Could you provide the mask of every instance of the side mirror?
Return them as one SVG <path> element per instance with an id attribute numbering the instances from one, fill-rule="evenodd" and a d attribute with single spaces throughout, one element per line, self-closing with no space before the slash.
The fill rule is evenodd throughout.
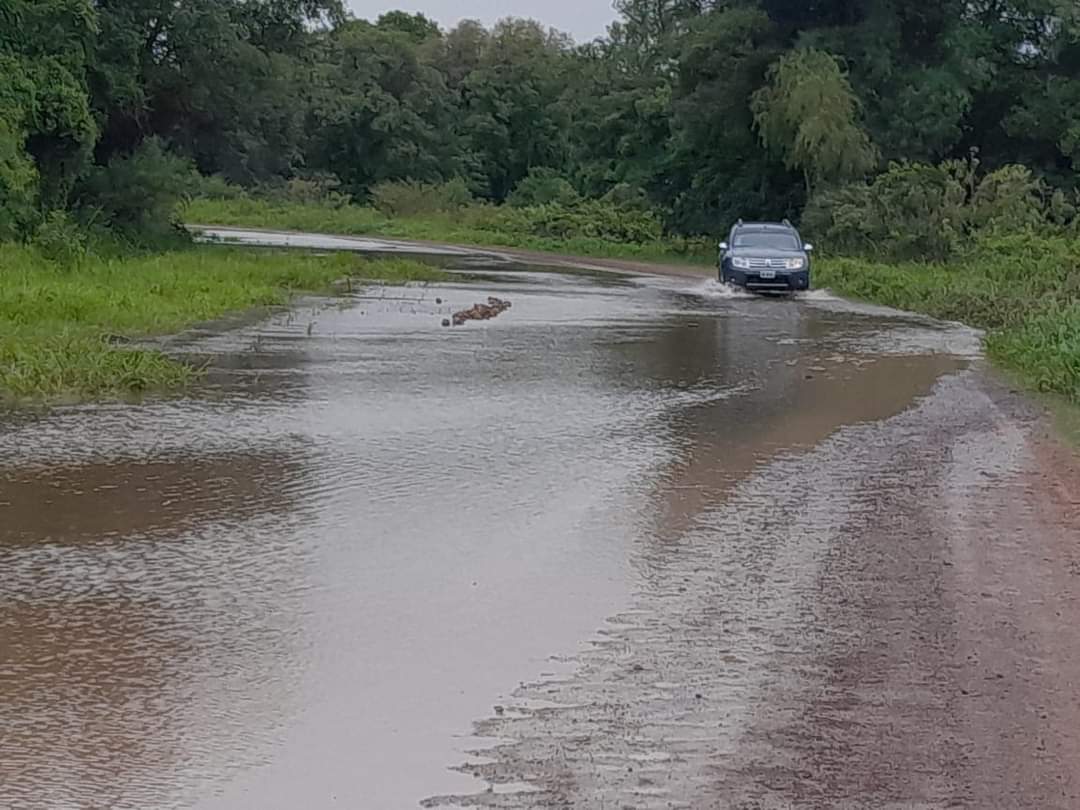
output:
<path id="1" fill-rule="evenodd" d="M 808 243 L 806 243 L 803 248 L 805 252 L 809 253 L 813 252 L 814 248 L 812 244 Z"/>
<path id="2" fill-rule="evenodd" d="M 717 249 L 721 252 L 727 252 L 729 248 L 728 243 L 724 242 L 720 242 Z"/>

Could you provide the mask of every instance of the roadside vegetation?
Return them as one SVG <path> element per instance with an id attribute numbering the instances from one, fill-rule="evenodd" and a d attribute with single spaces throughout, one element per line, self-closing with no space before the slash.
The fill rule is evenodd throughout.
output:
<path id="1" fill-rule="evenodd" d="M 1024 234 L 985 241 L 965 254 L 946 262 L 886 262 L 855 258 L 828 258 L 816 264 L 815 284 L 844 295 L 949 320 L 958 321 L 987 330 L 986 346 L 989 356 L 1034 389 L 1063 396 L 1080 406 L 1080 243 L 1073 240 Z"/>
<path id="2" fill-rule="evenodd" d="M 345 278 L 397 282 L 440 279 L 443 274 L 428 265 L 405 259 L 369 260 L 345 254 L 322 257 L 293 252 L 266 252 L 224 248 L 195 248 L 149 255 L 106 258 L 85 254 L 70 263 L 45 258 L 38 248 L 6 246 L 0 253 L 0 402 L 74 400 L 178 389 L 197 378 L 199 370 L 152 350 L 130 345 L 141 338 L 170 333 L 234 312 L 285 304 L 296 291 L 327 291 L 333 282 Z"/>
<path id="3" fill-rule="evenodd" d="M 113 327 L 91 311 L 106 301 L 79 297 L 79 287 L 124 290 L 127 268 L 141 279 L 154 262 L 243 262 L 235 256 L 192 251 L 178 221 L 299 229 L 553 250 L 594 256 L 713 263 L 713 245 L 735 219 L 791 219 L 822 249 L 818 280 L 844 293 L 987 327 L 990 354 L 1040 388 L 1080 400 L 1077 366 L 1078 171 L 1080 167 L 1080 17 L 1058 0 L 848 2 L 616 0 L 617 20 L 602 39 L 582 45 L 531 20 L 506 19 L 489 28 L 469 20 L 445 31 L 421 15 L 390 11 L 373 22 L 350 17 L 341 0 L 113 0 L 0 0 L 0 287 L 6 303 L 0 388 L 31 393 L 138 389 L 147 367 L 165 362 L 133 352 L 128 386 L 111 370 L 85 385 L 26 364 L 46 334 L 83 336 Z M 219 310 L 262 301 L 255 274 L 246 297 L 215 286 Z M 51 314 L 24 306 L 24 296 L 73 296 L 70 324 L 58 299 Z M 92 340 L 70 351 L 105 360 Z M 175 328 L 180 321 L 143 321 L 145 331 Z M 136 312 L 149 300 L 131 291 Z M 279 294 L 289 283 L 266 281 Z"/>
<path id="4" fill-rule="evenodd" d="M 715 259 L 714 242 L 703 237 L 687 238 L 665 233 L 659 214 L 640 197 L 620 198 L 617 192 L 596 200 L 585 200 L 571 193 L 558 198 L 519 195 L 501 206 L 474 198 L 461 180 L 442 184 L 384 182 L 373 188 L 371 203 L 357 206 L 334 192 L 311 199 L 306 183 L 298 194 L 291 185 L 281 189 L 257 189 L 250 191 L 208 183 L 209 193 L 190 200 L 180 210 L 187 223 L 305 231 L 330 234 L 378 236 L 478 246 L 509 247 L 595 257 L 706 264 Z"/>
<path id="5" fill-rule="evenodd" d="M 989 355 L 1035 389 L 1060 395 L 1080 405 L 1080 230 L 1076 197 L 1052 188 L 1023 166 L 1009 166 L 982 174 L 977 157 L 935 165 L 895 164 L 871 182 L 844 186 L 827 193 L 804 212 L 804 227 L 833 252 L 848 256 L 819 262 L 816 283 L 846 295 L 987 329 L 986 343 Z"/>

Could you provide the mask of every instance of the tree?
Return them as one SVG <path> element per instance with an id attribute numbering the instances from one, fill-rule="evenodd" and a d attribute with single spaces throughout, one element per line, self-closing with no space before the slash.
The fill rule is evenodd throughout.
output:
<path id="1" fill-rule="evenodd" d="M 875 167 L 877 153 L 868 136 L 858 125 L 859 101 L 836 58 L 827 53 L 811 49 L 798 49 L 782 56 L 769 70 L 767 85 L 754 93 L 752 103 L 755 125 L 765 146 L 782 154 L 786 165 L 803 173 L 808 195 L 816 182 L 838 183 L 864 176 Z"/>
<path id="2" fill-rule="evenodd" d="M 363 21 L 354 21 L 334 31 L 308 121 L 310 137 L 306 150 L 309 167 L 334 172 L 351 194 L 363 198 L 374 184 L 387 180 L 441 181 L 458 174 L 459 150 L 453 129 L 452 100 L 440 73 L 421 61 L 409 34 L 380 28 Z"/>
<path id="3" fill-rule="evenodd" d="M 88 48 L 97 30 L 96 16 L 89 0 L 45 0 L 38 2 L 3 0 L 1 18 L 15 26 L 0 30 L 0 119 L 4 124 L 6 174 L 23 190 L 10 192 L 21 198 L 28 193 L 47 208 L 63 207 L 73 184 L 85 166 L 98 133 L 90 108 L 84 73 Z M 37 191 L 29 190 L 24 155 L 34 161 Z"/>
<path id="4" fill-rule="evenodd" d="M 633 0 L 616 0 L 619 17 L 606 36 L 581 46 L 533 21 L 508 19 L 490 28 L 468 20 L 444 33 L 424 15 L 391 10 L 372 23 L 350 19 L 339 0 L 0 0 L 0 227 L 5 235 L 28 233 L 52 208 L 106 209 L 117 228 L 149 226 L 137 205 L 122 204 L 120 185 L 182 175 L 183 160 L 236 184 L 299 188 L 315 173 L 360 199 L 383 181 L 411 180 L 432 186 L 460 177 L 476 195 L 500 204 L 519 186 L 518 199 L 602 198 L 614 190 L 650 204 L 674 233 L 717 233 L 737 216 L 797 217 L 813 192 L 872 175 L 881 163 L 936 165 L 964 157 L 976 147 L 987 170 L 1024 163 L 1050 195 L 1070 200 L 1080 159 L 1080 10 L 1070 0 Z"/>
<path id="5" fill-rule="evenodd" d="M 119 155 L 130 155 L 146 138 L 159 137 L 195 161 L 204 173 L 220 173 L 236 182 L 256 182 L 277 175 L 289 175 L 302 161 L 300 149 L 305 109 L 303 103 L 311 73 L 310 55 L 318 53 L 319 27 L 342 18 L 339 0 L 190 0 L 182 4 L 166 0 L 113 0 L 100 6 L 101 31 L 90 73 L 95 108 L 104 130 L 96 151 L 100 163 Z"/>
<path id="6" fill-rule="evenodd" d="M 667 155 L 662 175 L 668 184 L 661 192 L 670 207 L 669 223 L 679 231 L 718 234 L 739 217 L 779 218 L 797 211 L 799 187 L 783 164 L 761 147 L 754 135 L 751 99 L 780 48 L 776 24 L 758 9 L 742 7 L 713 12 L 697 19 L 682 40 L 672 104 L 672 142 L 661 154 Z"/>
<path id="7" fill-rule="evenodd" d="M 381 15 L 375 24 L 378 28 L 389 31 L 394 31 L 405 34 L 414 42 L 418 44 L 442 35 L 438 25 L 421 13 L 410 14 L 402 11 L 391 11 Z"/>
<path id="8" fill-rule="evenodd" d="M 612 46 L 612 54 L 624 62 L 625 66 L 636 73 L 664 70 L 671 66 L 666 64 L 677 47 L 677 42 L 685 33 L 691 21 L 705 12 L 708 5 L 704 0 L 615 0 L 614 6 L 621 18 L 610 27 L 609 36 Z"/>
<path id="9" fill-rule="evenodd" d="M 564 36 L 544 29 L 533 21 L 509 19 L 498 23 L 487 36 L 477 36 L 473 26 L 450 33 L 444 59 L 452 55 L 459 64 L 449 63 L 451 79 L 460 76 L 460 85 L 451 84 L 457 95 L 457 130 L 463 150 L 462 161 L 476 193 L 501 202 L 534 166 L 562 168 L 567 158 L 568 123 L 564 109 L 559 103 L 568 79 L 570 41 Z"/>
<path id="10" fill-rule="evenodd" d="M 16 239 L 29 230 L 35 218 L 38 179 L 36 168 L 24 149 L 24 134 L 13 131 L 0 113 L 0 240 Z"/>

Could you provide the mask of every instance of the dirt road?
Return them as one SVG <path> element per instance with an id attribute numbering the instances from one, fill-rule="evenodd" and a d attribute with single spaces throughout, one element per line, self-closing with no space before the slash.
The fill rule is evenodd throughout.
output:
<path id="1" fill-rule="evenodd" d="M 480 734 L 514 741 L 485 754 L 492 759 L 470 770 L 494 783 L 530 784 L 540 790 L 464 800 L 468 806 L 590 808 L 1080 808 L 1080 647 L 1071 628 L 1080 612 L 1080 476 L 1075 457 L 1048 438 L 1027 407 L 975 371 L 948 378 L 915 408 L 884 421 L 847 428 L 801 455 L 777 459 L 718 498 L 679 540 L 638 561 L 645 581 L 631 608 L 614 617 L 598 641 L 575 659 L 575 677 L 523 687 L 516 697 L 550 702 L 546 708 L 485 720 Z"/>
<path id="2" fill-rule="evenodd" d="M 1080 474 L 1076 455 L 1051 437 L 1039 411 L 988 373 L 971 330 L 837 300 L 824 292 L 785 302 L 742 297 L 698 277 L 591 274 L 556 261 L 557 273 L 463 250 L 452 259 L 479 281 L 351 292 L 225 331 L 194 332 L 168 345 L 211 366 L 208 383 L 185 400 L 72 408 L 8 418 L 0 425 L 0 805 L 17 810 L 48 808 L 358 808 L 610 808 L 1080 809 Z M 491 322 L 443 329 L 441 319 L 492 294 L 514 305 Z"/>

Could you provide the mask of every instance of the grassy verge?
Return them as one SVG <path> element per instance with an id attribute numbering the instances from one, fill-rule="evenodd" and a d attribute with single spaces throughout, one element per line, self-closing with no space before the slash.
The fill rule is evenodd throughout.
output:
<path id="1" fill-rule="evenodd" d="M 816 283 L 844 295 L 987 329 L 986 345 L 989 356 L 1034 389 L 1058 395 L 1080 406 L 1080 243 L 1063 238 L 1028 235 L 1015 235 L 983 242 L 968 255 L 950 264 L 884 264 L 852 259 L 827 259 L 818 263 Z"/>
<path id="2" fill-rule="evenodd" d="M 437 279 L 443 274 L 424 264 L 406 259 L 368 260 L 350 255 L 323 257 L 287 252 L 257 252 L 208 247 L 149 256 L 118 259 L 89 258 L 77 267 L 64 270 L 28 247 L 0 244 L 0 401 L 80 400 L 180 388 L 198 376 L 198 370 L 156 352 L 125 347 L 125 340 L 176 332 L 191 325 L 247 308 L 285 304 L 293 292 L 324 290 L 343 277 L 394 282 Z"/>
<path id="3" fill-rule="evenodd" d="M 584 235 L 555 236 L 509 229 L 495 207 L 478 205 L 468 206 L 454 213 L 434 212 L 391 218 L 370 207 L 349 205 L 337 206 L 314 203 L 277 202 L 253 198 L 240 197 L 235 199 L 195 199 L 185 206 L 183 216 L 186 222 L 210 225 L 305 231 L 317 233 L 408 239 L 485 247 L 507 247 L 604 258 L 708 265 L 716 259 L 702 240 L 660 240 L 644 242 L 615 241 Z"/>

